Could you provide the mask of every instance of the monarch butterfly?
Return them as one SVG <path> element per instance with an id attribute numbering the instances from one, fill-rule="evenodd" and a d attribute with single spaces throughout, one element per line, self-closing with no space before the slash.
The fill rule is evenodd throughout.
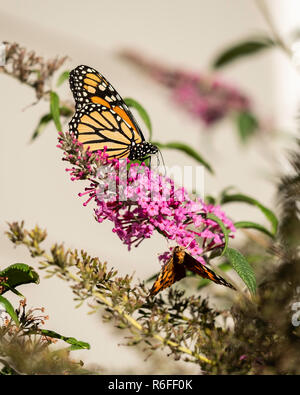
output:
<path id="1" fill-rule="evenodd" d="M 204 278 L 209 279 L 218 284 L 226 286 L 232 289 L 236 290 L 237 289 L 220 276 L 216 275 L 213 271 L 209 269 L 187 253 L 186 253 L 184 247 L 176 246 L 173 251 L 171 258 L 166 262 L 158 276 L 150 291 L 150 295 L 155 295 L 162 290 L 169 287 L 186 276 L 186 269 L 191 271 L 199 275 Z"/>
<path id="2" fill-rule="evenodd" d="M 144 157 L 158 152 L 158 148 L 150 143 L 146 142 L 141 130 L 129 109 L 119 94 L 105 78 L 98 72 L 89 66 L 81 65 L 71 71 L 69 79 L 70 87 L 75 100 L 76 111 L 69 124 L 69 131 L 82 143 L 85 148 L 90 147 L 91 151 L 103 150 L 105 146 L 109 158 L 127 158 L 130 160 L 143 159 Z"/>

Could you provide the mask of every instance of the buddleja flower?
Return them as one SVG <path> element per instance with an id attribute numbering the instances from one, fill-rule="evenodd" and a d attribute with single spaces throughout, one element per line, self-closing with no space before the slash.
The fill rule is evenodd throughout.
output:
<path id="1" fill-rule="evenodd" d="M 134 63 L 158 82 L 168 87 L 171 91 L 171 96 L 175 102 L 179 104 L 195 117 L 200 119 L 206 126 L 212 125 L 232 112 L 241 112 L 250 110 L 250 102 L 248 98 L 236 88 L 215 77 L 179 70 L 169 68 L 156 62 L 150 61 L 135 53 L 128 51 L 123 51 L 122 56 Z"/>
<path id="2" fill-rule="evenodd" d="M 64 159 L 70 162 L 74 166 L 66 170 L 70 173 L 72 181 L 87 179 L 90 183 L 79 196 L 88 196 L 83 205 L 94 203 L 94 209 L 95 219 L 100 223 L 106 220 L 113 222 L 113 231 L 129 249 L 133 246 L 137 246 L 144 240 L 151 237 L 155 232 L 159 232 L 162 236 L 187 249 L 190 253 L 202 263 L 206 263 L 202 255 L 224 245 L 224 235 L 219 225 L 206 216 L 211 212 L 220 219 L 231 233 L 235 231 L 232 223 L 220 209 L 220 207 L 206 204 L 200 199 L 191 199 L 184 188 L 176 188 L 173 180 L 165 176 L 155 173 L 144 164 L 132 163 L 128 160 L 108 159 L 105 151 L 94 153 L 84 151 L 82 145 L 68 134 L 61 134 L 58 147 L 64 150 Z M 160 260 L 165 260 L 168 255 L 162 255 Z"/>

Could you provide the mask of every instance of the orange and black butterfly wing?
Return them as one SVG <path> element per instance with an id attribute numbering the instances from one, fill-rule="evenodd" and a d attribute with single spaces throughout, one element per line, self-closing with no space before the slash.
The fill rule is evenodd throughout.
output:
<path id="1" fill-rule="evenodd" d="M 113 110 L 99 104 L 87 104 L 75 113 L 69 124 L 69 129 L 86 149 L 89 147 L 91 151 L 103 150 L 106 146 L 106 152 L 110 158 L 124 158 L 129 156 L 131 147 L 133 143 L 136 145 L 142 142 L 139 135 L 136 134 L 134 129 L 129 125 Z"/>
<path id="2" fill-rule="evenodd" d="M 156 280 L 153 285 L 152 289 L 150 291 L 150 295 L 155 295 L 162 290 L 169 287 L 181 279 L 185 277 L 186 273 L 184 266 L 177 263 L 175 253 L 171 257 L 162 268 Z"/>
<path id="3" fill-rule="evenodd" d="M 81 65 L 72 70 L 70 73 L 69 81 L 71 90 L 75 100 L 76 111 L 82 109 L 84 105 L 93 103 L 95 104 L 99 104 L 113 110 L 133 129 L 136 134 L 140 136 L 141 141 L 144 141 L 144 137 L 141 130 L 138 125 L 131 112 L 119 94 L 103 75 L 91 67 L 83 65 Z"/>
<path id="4" fill-rule="evenodd" d="M 215 283 L 220 284 L 226 286 L 235 290 L 235 287 L 229 283 L 223 278 L 202 264 L 190 255 L 186 253 L 185 254 L 184 261 L 184 265 L 187 270 L 189 270 L 194 273 L 199 275 L 203 278 L 208 279 L 214 282 Z"/>
<path id="5" fill-rule="evenodd" d="M 123 104 L 123 100 L 117 92 L 107 80 L 101 74 L 91 67 L 83 65 L 77 67 L 70 72 L 69 81 L 71 90 L 75 100 L 76 109 L 80 109 L 86 104 L 92 103 L 101 104 L 109 108 Z"/>

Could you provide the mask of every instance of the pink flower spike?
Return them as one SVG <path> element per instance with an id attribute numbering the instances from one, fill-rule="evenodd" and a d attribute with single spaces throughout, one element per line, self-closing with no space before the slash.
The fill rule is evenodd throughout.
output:
<path id="1" fill-rule="evenodd" d="M 84 150 L 82 146 L 68 134 L 60 135 L 61 148 L 64 152 L 64 159 L 70 162 L 72 167 L 66 170 L 70 175 L 71 181 L 84 180 L 89 183 L 79 195 L 81 197 L 85 196 L 89 198 L 82 204 L 85 206 L 94 204 L 94 215 L 97 222 L 101 223 L 108 220 L 112 223 L 113 232 L 129 250 L 134 246 L 139 246 L 142 241 L 151 237 L 156 231 L 167 240 L 171 240 L 178 245 L 182 246 L 200 262 L 205 264 L 203 254 L 211 251 L 224 243 L 225 239 L 221 229 L 215 222 L 206 218 L 207 213 L 213 213 L 223 221 L 231 236 L 234 231 L 234 226 L 219 207 L 208 205 L 200 200 L 192 200 L 184 188 L 175 188 L 173 180 L 157 174 L 146 166 L 142 164 L 133 164 L 127 159 L 123 162 L 113 159 L 109 159 L 105 150 L 94 153 Z M 169 251 L 160 257 L 163 262 L 171 255 Z"/>

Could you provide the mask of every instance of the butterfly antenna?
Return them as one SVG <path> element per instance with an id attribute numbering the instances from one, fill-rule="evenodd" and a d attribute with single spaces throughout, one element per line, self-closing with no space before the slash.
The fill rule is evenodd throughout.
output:
<path id="1" fill-rule="evenodd" d="M 160 162 L 159 157 L 161 157 L 163 169 L 164 169 L 164 173 L 163 176 L 166 176 L 166 168 L 163 156 L 160 149 L 158 147 L 158 153 L 156 157 L 157 157 L 157 165 L 158 163 L 157 167 L 161 166 L 160 165 Z"/>
<path id="2" fill-rule="evenodd" d="M 192 239 L 185 247 L 181 247 L 186 251 L 188 249 L 193 241 Z"/>

